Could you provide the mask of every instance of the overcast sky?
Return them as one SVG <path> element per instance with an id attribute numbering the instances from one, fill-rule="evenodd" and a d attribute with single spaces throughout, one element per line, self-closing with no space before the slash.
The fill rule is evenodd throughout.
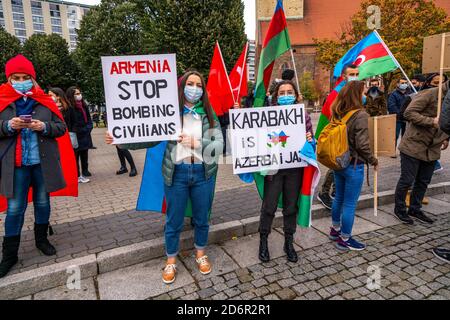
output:
<path id="1" fill-rule="evenodd" d="M 243 1 L 245 5 L 245 10 L 244 15 L 246 26 L 246 33 L 248 38 L 252 40 L 256 39 L 255 38 L 255 1 L 257 0 L 243 0 Z M 102 1 L 98 0 L 73 0 L 67 2 L 75 2 L 84 4 L 95 5 L 100 3 Z"/>

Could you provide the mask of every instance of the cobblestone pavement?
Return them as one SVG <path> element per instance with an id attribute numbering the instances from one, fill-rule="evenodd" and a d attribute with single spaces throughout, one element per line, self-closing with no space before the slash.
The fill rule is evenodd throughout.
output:
<path id="1" fill-rule="evenodd" d="M 69 290 L 64 286 L 45 291 L 25 298 L 37 300 L 44 299 L 146 299 L 166 300 L 171 299 L 193 300 L 197 299 L 208 300 L 261 300 L 290 299 L 309 300 L 329 299 L 338 300 L 363 299 L 367 300 L 392 299 L 427 299 L 450 300 L 450 265 L 434 257 L 430 250 L 436 246 L 450 247 L 450 196 L 445 194 L 432 197 L 432 205 L 428 208 L 436 222 L 432 226 L 417 224 L 410 226 L 401 224 L 389 214 L 391 205 L 381 207 L 378 217 L 373 217 L 373 210 L 367 209 L 358 211 L 354 231 L 355 237 L 365 242 L 368 248 L 364 251 L 343 253 L 337 250 L 326 235 L 331 219 L 325 218 L 313 220 L 313 228 L 298 230 L 295 237 L 296 248 L 300 258 L 298 263 L 287 262 L 282 246 L 284 241 L 281 230 L 274 230 L 270 236 L 269 246 L 272 259 L 269 263 L 260 263 L 257 257 L 259 237 L 253 235 L 209 247 L 208 253 L 213 265 L 213 272 L 206 276 L 200 274 L 196 269 L 192 251 L 181 252 L 176 282 L 170 285 L 163 284 L 160 278 L 165 259 L 157 259 L 83 280 L 81 290 Z"/>
<path id="2" fill-rule="evenodd" d="M 151 212 L 138 212 L 134 210 L 139 190 L 145 154 L 145 150 L 133 151 L 133 155 L 140 174 L 132 179 L 126 175 L 117 176 L 113 173 L 119 168 L 119 161 L 114 147 L 103 144 L 104 129 L 94 129 L 93 138 L 96 149 L 90 151 L 89 161 L 92 174 L 91 183 L 80 185 L 79 198 L 52 198 L 52 209 L 51 222 L 54 226 L 55 234 L 50 239 L 58 249 L 57 257 L 48 257 L 39 253 L 35 247 L 32 226 L 34 221 L 32 206 L 27 209 L 26 218 L 20 252 L 19 262 L 11 272 L 12 274 L 110 249 L 156 238 L 162 235 L 164 222 L 162 215 Z M 222 164 L 220 166 L 212 219 L 213 224 L 221 223 L 259 215 L 261 201 L 253 184 L 249 185 L 242 182 L 232 174 L 231 164 Z M 391 190 L 395 188 L 399 174 L 399 159 L 383 158 L 381 162 L 381 170 L 379 176 L 379 191 Z M 432 183 L 450 181 L 450 152 L 445 152 L 442 161 L 445 170 L 435 175 Z M 0 235 L 4 235 L 3 224 L 5 215 L 0 214 Z M 372 193 L 372 187 L 364 185 L 363 193 Z M 186 225 L 187 230 L 191 227 Z M 326 174 L 324 169 L 322 175 Z"/>

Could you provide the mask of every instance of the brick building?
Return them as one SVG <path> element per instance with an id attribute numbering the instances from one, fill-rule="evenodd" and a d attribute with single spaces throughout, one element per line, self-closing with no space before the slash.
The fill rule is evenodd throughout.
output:
<path id="1" fill-rule="evenodd" d="M 292 46 L 295 52 L 294 54 L 299 78 L 305 72 L 309 72 L 313 75 L 316 85 L 321 92 L 326 94 L 330 89 L 331 82 L 330 71 L 324 68 L 316 59 L 316 50 L 313 39 L 336 39 L 342 25 L 350 20 L 351 16 L 359 10 L 362 0 L 283 0 L 288 25 L 289 33 Z M 259 60 L 259 54 L 261 51 L 261 46 L 268 28 L 276 4 L 276 0 L 256 0 L 256 31 L 257 53 L 257 63 Z M 281 73 L 284 68 L 292 68 L 292 59 L 288 52 L 278 60 L 275 65 L 273 74 L 273 78 L 279 78 Z M 450 0 L 434 0 L 435 4 L 444 9 L 450 14 Z"/>

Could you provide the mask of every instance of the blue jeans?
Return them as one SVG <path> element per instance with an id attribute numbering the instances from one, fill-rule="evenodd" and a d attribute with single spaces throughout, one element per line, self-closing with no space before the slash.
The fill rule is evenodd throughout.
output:
<path id="1" fill-rule="evenodd" d="M 49 193 L 47 193 L 45 189 L 44 180 L 40 164 L 35 165 L 18 167 L 14 168 L 14 190 L 13 197 L 8 199 L 7 200 L 8 205 L 5 222 L 5 236 L 7 237 L 20 235 L 23 226 L 25 213 L 28 203 L 28 194 L 30 186 L 33 188 L 33 198 L 35 221 L 36 224 L 48 224 L 50 215 L 50 202 Z"/>
<path id="2" fill-rule="evenodd" d="M 205 177 L 205 170 L 203 164 L 181 164 L 175 166 L 175 170 L 173 174 L 172 185 L 170 186 L 165 185 L 165 193 L 167 205 L 165 232 L 166 253 L 168 257 L 175 257 L 179 251 L 179 241 L 184 222 L 185 212 L 188 202 L 189 197 L 192 204 L 192 216 L 194 227 L 194 238 L 195 248 L 202 251 L 207 245 L 209 229 L 209 214 L 212 204 L 214 193 L 215 177 L 210 177 L 207 181 Z"/>
<path id="3" fill-rule="evenodd" d="M 341 236 L 345 238 L 351 237 L 352 230 L 354 222 L 356 206 L 359 198 L 364 180 L 364 164 L 360 164 L 355 166 L 352 164 L 343 170 L 334 171 L 336 189 L 336 193 L 332 208 L 332 219 L 333 227 L 341 231 Z"/>

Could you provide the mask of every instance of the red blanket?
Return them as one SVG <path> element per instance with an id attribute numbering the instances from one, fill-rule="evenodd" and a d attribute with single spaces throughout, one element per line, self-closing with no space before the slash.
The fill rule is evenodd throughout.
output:
<path id="1" fill-rule="evenodd" d="M 66 181 L 66 187 L 50 194 L 52 196 L 78 196 L 78 177 L 74 153 L 67 129 L 66 132 L 63 136 L 56 139 L 58 143 L 61 164 L 65 181 Z M 41 88 L 35 87 L 27 95 L 31 98 L 49 109 L 63 121 L 64 121 L 63 117 L 61 113 L 51 97 L 45 93 Z M 0 113 L 9 105 L 21 97 L 22 95 L 12 88 L 10 84 L 7 83 L 0 86 Z M 0 212 L 7 210 L 7 202 L 5 197 L 0 196 Z M 29 192 L 28 199 L 29 203 L 32 199 L 32 192 Z"/>

